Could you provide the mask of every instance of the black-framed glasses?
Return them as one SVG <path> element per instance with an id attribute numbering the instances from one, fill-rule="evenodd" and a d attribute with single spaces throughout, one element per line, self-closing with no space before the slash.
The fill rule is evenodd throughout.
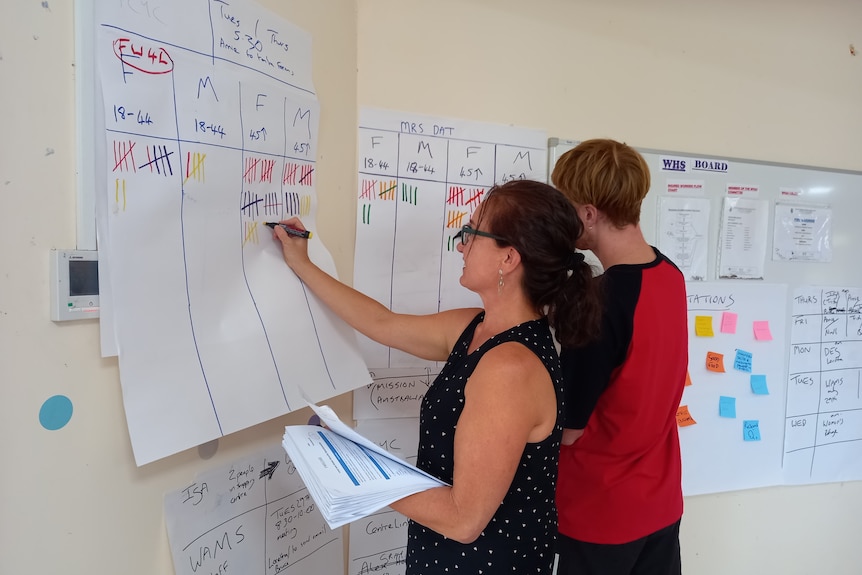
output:
<path id="1" fill-rule="evenodd" d="M 460 239 L 462 245 L 465 246 L 470 242 L 471 236 L 482 236 L 508 243 L 507 239 L 497 235 L 475 229 L 468 225 L 463 225 L 459 232 L 454 235 L 452 239 Z"/>

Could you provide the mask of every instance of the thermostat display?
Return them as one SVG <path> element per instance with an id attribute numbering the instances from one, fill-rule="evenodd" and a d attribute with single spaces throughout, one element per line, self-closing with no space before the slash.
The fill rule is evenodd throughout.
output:
<path id="1" fill-rule="evenodd" d="M 51 320 L 56 321 L 63 321 L 81 319 L 98 318 L 100 309 L 98 271 L 98 252 L 85 250 L 51 250 Z"/>
<path id="2" fill-rule="evenodd" d="M 68 259 L 69 277 L 69 290 L 71 296 L 99 296 L 98 283 L 98 260 L 80 260 L 72 257 Z"/>

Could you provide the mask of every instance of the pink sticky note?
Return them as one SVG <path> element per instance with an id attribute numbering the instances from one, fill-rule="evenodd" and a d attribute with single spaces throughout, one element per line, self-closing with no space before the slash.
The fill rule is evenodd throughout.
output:
<path id="1" fill-rule="evenodd" d="M 772 340 L 772 338 L 769 326 L 769 322 L 765 320 L 759 321 L 753 321 L 753 328 L 755 339 L 759 341 L 768 341 Z"/>
<path id="2" fill-rule="evenodd" d="M 736 334 L 737 321 L 738 317 L 736 313 L 727 311 L 722 313 L 720 331 L 723 333 Z"/>

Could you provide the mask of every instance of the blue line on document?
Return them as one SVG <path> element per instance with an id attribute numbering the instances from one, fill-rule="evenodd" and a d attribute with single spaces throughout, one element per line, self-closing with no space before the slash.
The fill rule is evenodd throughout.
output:
<path id="1" fill-rule="evenodd" d="M 386 480 L 389 480 L 390 478 L 381 466 L 370 452 L 365 447 L 359 446 L 377 468 Z"/>
<path id="2" fill-rule="evenodd" d="M 317 432 L 320 436 L 329 447 L 354 485 L 358 487 L 359 483 L 346 464 L 339 453 L 322 431 Z"/>

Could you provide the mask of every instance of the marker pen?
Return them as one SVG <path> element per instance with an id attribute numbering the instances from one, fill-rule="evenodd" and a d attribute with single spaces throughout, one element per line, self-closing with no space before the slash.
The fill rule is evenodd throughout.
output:
<path id="1" fill-rule="evenodd" d="M 305 230 L 300 230 L 290 227 L 286 225 L 275 222 L 266 222 L 265 225 L 273 229 L 277 226 L 281 227 L 285 232 L 292 236 L 301 238 L 308 239 L 312 237 L 312 232 Z"/>

